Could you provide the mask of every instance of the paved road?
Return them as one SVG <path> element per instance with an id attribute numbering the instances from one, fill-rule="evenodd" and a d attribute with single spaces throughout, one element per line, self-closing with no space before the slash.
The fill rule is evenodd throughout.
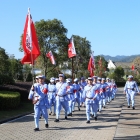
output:
<path id="1" fill-rule="evenodd" d="M 45 128 L 44 121 L 42 118 L 40 121 L 40 131 L 36 132 L 33 131 L 34 127 L 34 123 L 33 114 L 28 115 L 16 120 L 0 125 L 0 140 L 30 140 L 34 139 L 41 140 L 70 140 L 68 139 L 77 140 L 86 140 L 84 139 L 93 140 L 106 140 L 129 139 L 138 138 L 138 136 L 140 140 L 140 133 L 138 130 L 140 126 L 140 116 L 139 111 L 140 107 L 140 103 L 136 100 L 137 105 L 136 106 L 136 110 L 128 109 L 125 103 L 125 98 L 123 94 L 122 93 L 122 89 L 119 89 L 116 99 L 109 104 L 107 106 L 105 109 L 103 109 L 102 113 L 98 113 L 98 121 L 94 121 L 94 119 L 91 119 L 91 123 L 90 124 L 86 124 L 86 119 L 85 108 L 81 108 L 81 111 L 76 110 L 73 114 L 73 116 L 68 118 L 68 120 L 64 120 L 64 112 L 62 111 L 59 124 L 54 122 L 55 117 L 53 116 L 49 116 L 49 128 L 47 129 Z M 139 95 L 137 98 L 140 99 Z"/>

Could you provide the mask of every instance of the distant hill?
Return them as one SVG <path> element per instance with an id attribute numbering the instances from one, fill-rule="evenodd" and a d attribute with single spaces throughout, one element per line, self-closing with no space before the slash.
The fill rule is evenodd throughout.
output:
<path id="1" fill-rule="evenodd" d="M 100 55 L 104 57 L 107 62 L 109 59 L 115 62 L 132 62 L 136 57 L 140 57 L 140 53 L 139 55 L 133 55 L 129 56 L 119 55 L 112 57 L 114 56 L 104 55 Z"/>

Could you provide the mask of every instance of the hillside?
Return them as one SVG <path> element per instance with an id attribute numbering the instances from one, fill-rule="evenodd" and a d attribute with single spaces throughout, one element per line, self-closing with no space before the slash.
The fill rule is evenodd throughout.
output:
<path id="1" fill-rule="evenodd" d="M 115 62 L 132 62 L 135 58 L 139 56 L 140 58 L 140 54 L 138 55 L 124 56 L 125 55 L 120 56 L 122 55 L 113 56 L 115 57 L 108 55 L 100 55 L 104 57 L 107 62 L 109 59 Z"/>

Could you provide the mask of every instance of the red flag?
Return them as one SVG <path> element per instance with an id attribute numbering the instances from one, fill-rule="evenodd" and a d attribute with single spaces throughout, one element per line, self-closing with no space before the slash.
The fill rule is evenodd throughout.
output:
<path id="1" fill-rule="evenodd" d="M 22 60 L 21 61 L 22 64 L 29 63 L 29 64 L 33 64 L 36 58 L 40 55 L 40 51 L 38 43 L 37 35 L 36 34 L 35 27 L 30 14 L 30 12 L 28 9 L 28 15 L 27 15 L 25 24 L 23 36 L 22 40 L 22 44 L 24 52 L 24 56 Z"/>
<path id="2" fill-rule="evenodd" d="M 49 51 L 46 55 L 46 57 L 48 57 L 53 65 L 57 64 L 56 63 L 53 55 L 51 51 Z"/>
<path id="3" fill-rule="evenodd" d="M 133 64 L 131 68 L 133 71 L 135 69 Z"/>
<path id="4" fill-rule="evenodd" d="M 94 75 L 95 66 L 94 61 L 94 57 L 95 56 L 91 55 L 88 65 L 88 71 L 90 72 L 90 76 L 93 77 Z"/>
<path id="5" fill-rule="evenodd" d="M 69 42 L 68 49 L 68 57 L 71 58 L 75 56 L 76 56 L 76 52 L 74 44 L 73 37 L 71 37 Z"/>

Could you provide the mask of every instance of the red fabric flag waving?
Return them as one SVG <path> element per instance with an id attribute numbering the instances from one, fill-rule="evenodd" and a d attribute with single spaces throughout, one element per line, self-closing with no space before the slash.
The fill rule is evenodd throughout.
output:
<path id="1" fill-rule="evenodd" d="M 88 70 L 90 73 L 91 78 L 93 76 L 94 76 L 95 65 L 94 62 L 94 57 L 95 56 L 91 55 L 88 65 Z"/>
<path id="2" fill-rule="evenodd" d="M 135 69 L 133 64 L 131 68 L 133 71 Z"/>
<path id="3" fill-rule="evenodd" d="M 48 57 L 53 65 L 57 64 L 56 63 L 53 55 L 51 51 L 49 51 L 46 55 L 46 57 Z"/>
<path id="4" fill-rule="evenodd" d="M 34 24 L 31 17 L 30 12 L 28 9 L 28 15 L 27 15 L 25 24 L 23 36 L 22 40 L 22 44 L 24 52 L 24 56 L 22 60 L 21 61 L 22 64 L 27 64 L 25 63 L 33 64 L 36 58 L 40 55 L 40 51 L 38 43 L 38 41 L 35 29 Z"/>
<path id="5" fill-rule="evenodd" d="M 68 57 L 71 58 L 75 56 L 76 56 L 76 52 L 74 44 L 73 37 L 71 37 L 70 40 L 68 47 Z"/>

